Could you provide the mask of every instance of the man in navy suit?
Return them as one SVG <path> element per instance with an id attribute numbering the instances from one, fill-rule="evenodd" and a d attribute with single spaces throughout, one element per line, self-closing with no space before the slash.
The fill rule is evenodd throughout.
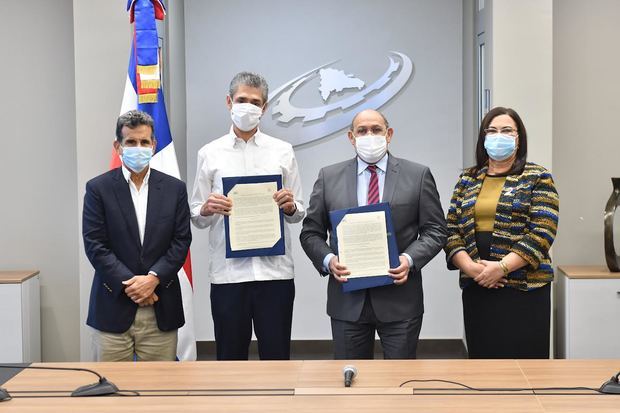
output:
<path id="1" fill-rule="evenodd" d="M 174 360 L 176 356 L 177 331 L 184 323 L 181 291 L 177 275 L 185 260 L 191 242 L 190 219 L 186 187 L 182 181 L 150 168 L 149 163 L 156 147 L 153 120 L 147 113 L 135 110 L 121 115 L 117 122 L 115 148 L 122 161 L 122 166 L 92 179 L 86 185 L 83 213 L 83 237 L 86 254 L 95 270 L 91 291 L 87 324 L 93 328 L 93 348 L 96 361 L 131 361 L 135 357 L 139 360 Z"/>

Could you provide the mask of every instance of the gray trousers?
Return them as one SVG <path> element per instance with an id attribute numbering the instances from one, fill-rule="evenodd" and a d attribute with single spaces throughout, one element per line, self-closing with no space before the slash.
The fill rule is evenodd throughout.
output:
<path id="1" fill-rule="evenodd" d="M 393 322 L 382 322 L 376 319 L 369 294 L 367 294 L 360 318 L 355 322 L 339 320 L 332 318 L 331 323 L 334 346 L 334 359 L 374 359 L 375 330 L 378 333 L 383 350 L 385 359 L 415 359 L 416 355 L 418 339 L 422 323 L 422 315 L 408 320 Z"/>

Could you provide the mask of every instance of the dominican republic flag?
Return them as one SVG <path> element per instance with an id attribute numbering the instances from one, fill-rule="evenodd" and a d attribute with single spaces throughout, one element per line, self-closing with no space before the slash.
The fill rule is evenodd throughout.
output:
<path id="1" fill-rule="evenodd" d="M 134 23 L 133 37 L 125 89 L 120 114 L 136 109 L 149 113 L 154 120 L 154 130 L 157 142 L 156 152 L 150 163 L 151 168 L 180 179 L 180 174 L 167 116 L 161 84 L 160 67 L 160 57 L 155 19 L 163 20 L 165 13 L 164 4 L 159 0 L 128 0 L 127 9 L 130 13 L 130 23 Z M 178 332 L 177 354 L 178 360 L 196 360 L 196 349 L 194 329 L 192 296 L 193 294 L 191 260 L 189 252 L 186 260 L 178 275 L 181 288 L 185 320 L 185 324 Z M 121 162 L 117 154 L 113 151 L 110 165 L 111 169 L 121 167 Z"/>

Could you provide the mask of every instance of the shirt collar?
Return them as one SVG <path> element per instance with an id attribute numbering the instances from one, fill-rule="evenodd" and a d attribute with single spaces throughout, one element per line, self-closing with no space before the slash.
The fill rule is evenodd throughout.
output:
<path id="1" fill-rule="evenodd" d="M 388 155 L 388 153 L 387 153 L 375 164 L 379 170 L 381 170 L 384 174 L 387 169 Z M 370 164 L 369 164 L 363 160 L 358 156 L 357 157 L 357 174 L 359 175 L 364 172 Z"/>
<path id="2" fill-rule="evenodd" d="M 263 138 L 262 137 L 262 132 L 258 128 L 256 132 L 247 142 L 248 143 L 253 142 L 258 146 L 260 146 L 262 142 Z M 233 126 L 231 126 L 229 132 L 229 133 L 231 144 L 233 147 L 236 143 L 237 139 L 241 139 L 242 138 L 238 138 L 234 132 Z"/>
<path id="3" fill-rule="evenodd" d="M 130 182 L 131 172 L 123 163 L 122 166 L 122 171 L 124 178 L 128 183 Z M 149 176 L 150 178 L 150 173 L 151 171 L 150 166 L 147 166 L 148 170 L 144 178 L 143 183 L 143 184 L 147 183 L 148 185 Z"/>

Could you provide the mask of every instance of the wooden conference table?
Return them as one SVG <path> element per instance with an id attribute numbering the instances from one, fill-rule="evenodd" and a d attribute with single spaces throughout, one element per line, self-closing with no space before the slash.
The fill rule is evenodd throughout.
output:
<path id="1" fill-rule="evenodd" d="M 105 396 L 85 398 L 67 397 L 77 387 L 97 381 L 95 376 L 85 372 L 38 370 L 23 370 L 3 385 L 14 399 L 0 403 L 0 412 L 196 412 L 200 411 L 265 412 L 413 412 L 620 412 L 620 395 L 602 395 L 587 391 L 525 391 L 517 394 L 498 391 L 486 393 L 464 390 L 448 383 L 418 382 L 398 386 L 409 379 L 440 379 L 460 382 L 478 388 L 585 387 L 597 388 L 620 370 L 620 360 L 425 360 L 397 361 L 376 360 L 347 362 L 339 361 L 152 362 L 148 363 L 40 363 L 32 366 L 80 367 L 96 370 L 128 395 L 128 390 L 139 392 L 140 396 Z M 351 388 L 344 388 L 342 369 L 345 364 L 354 364 L 359 372 Z"/>

